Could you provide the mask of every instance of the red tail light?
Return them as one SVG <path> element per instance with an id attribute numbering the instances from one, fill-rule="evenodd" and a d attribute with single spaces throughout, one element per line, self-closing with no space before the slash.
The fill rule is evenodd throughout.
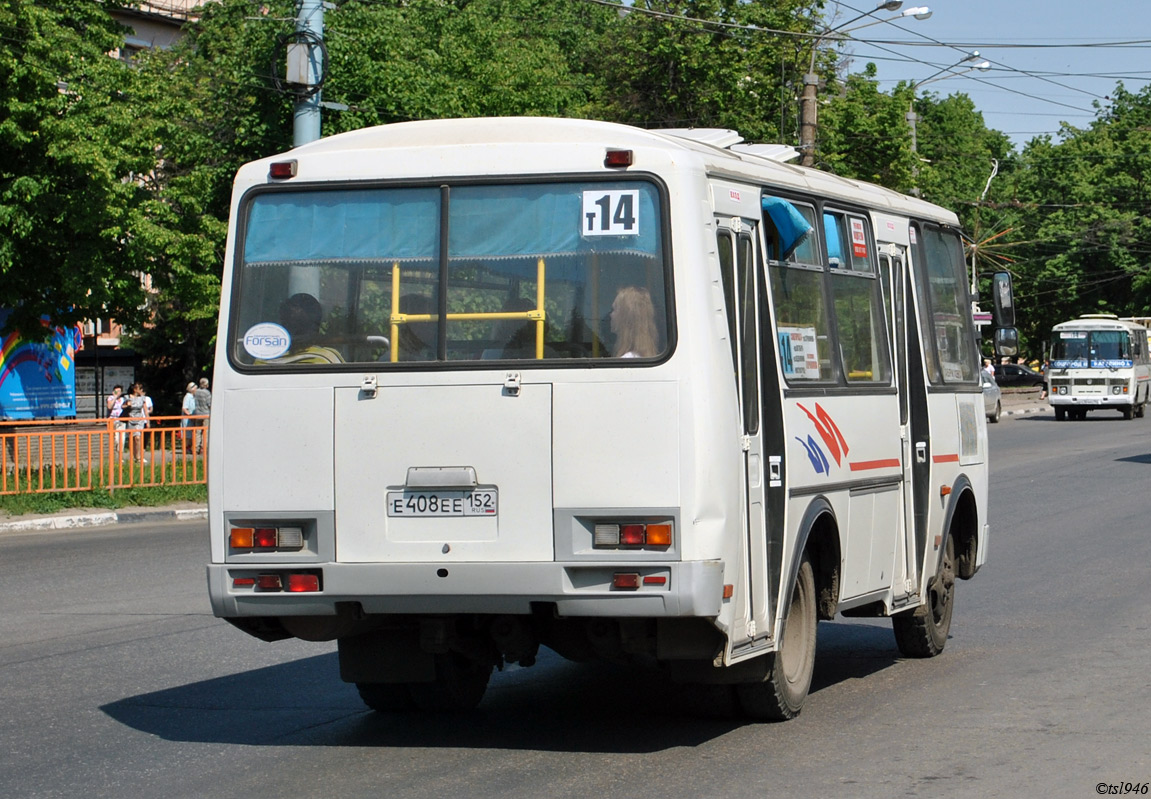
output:
<path id="1" fill-rule="evenodd" d="M 294 573 L 288 575 L 288 581 L 287 590 L 290 592 L 318 592 L 320 589 L 319 575 L 310 573 L 298 574 Z"/>

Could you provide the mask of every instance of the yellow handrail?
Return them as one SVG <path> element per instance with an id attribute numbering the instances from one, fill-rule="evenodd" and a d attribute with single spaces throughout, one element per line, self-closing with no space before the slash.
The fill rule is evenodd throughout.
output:
<path id="1" fill-rule="evenodd" d="M 546 266 L 542 257 L 537 260 L 537 308 L 525 311 L 474 312 L 468 313 L 448 313 L 445 318 L 449 321 L 490 321 L 515 320 L 534 321 L 536 325 L 536 359 L 543 359 L 546 322 L 545 301 L 545 288 Z M 394 363 L 399 361 L 399 325 L 417 322 L 438 322 L 439 314 L 405 314 L 400 307 L 400 265 L 394 262 L 392 273 L 392 312 L 389 319 L 391 328 L 390 351 L 390 360 Z"/>

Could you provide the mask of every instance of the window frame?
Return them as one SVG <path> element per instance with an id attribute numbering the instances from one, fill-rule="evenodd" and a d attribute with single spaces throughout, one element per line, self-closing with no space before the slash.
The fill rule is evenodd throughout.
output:
<path id="1" fill-rule="evenodd" d="M 678 327 L 675 302 L 674 269 L 669 192 L 667 185 L 657 174 L 637 171 L 623 174 L 585 173 L 560 173 L 448 177 L 394 180 L 314 181 L 270 184 L 251 187 L 241 196 L 232 219 L 235 241 L 230 253 L 232 275 L 228 286 L 229 294 L 226 352 L 228 363 L 233 370 L 246 374 L 301 374 L 317 372 L 345 373 L 349 372 L 462 371 L 505 369 L 512 363 L 518 369 L 649 368 L 665 362 L 675 354 L 678 343 Z M 662 255 L 663 291 L 662 301 L 665 310 L 666 340 L 663 352 L 654 358 L 627 358 L 610 356 L 582 358 L 399 361 L 352 361 L 330 364 L 304 364 L 244 363 L 237 358 L 235 343 L 242 336 L 240 314 L 244 268 L 243 256 L 252 204 L 259 197 L 274 193 L 343 192 L 362 190 L 429 189 L 495 186 L 612 183 L 645 182 L 654 188 L 659 226 L 658 244 Z M 441 250 L 447 245 L 440 227 Z M 437 257 L 445 262 L 451 256 L 440 253 Z M 448 209 L 441 204 L 441 217 Z"/>

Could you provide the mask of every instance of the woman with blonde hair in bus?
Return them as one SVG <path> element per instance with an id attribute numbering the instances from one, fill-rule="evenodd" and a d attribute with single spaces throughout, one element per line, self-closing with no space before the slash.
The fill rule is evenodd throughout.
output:
<path id="1" fill-rule="evenodd" d="M 630 358 L 635 357 L 653 357 L 658 354 L 658 332 L 656 328 L 654 307 L 649 291 L 645 288 L 634 286 L 625 286 L 618 290 L 610 315 L 610 330 L 617 337 L 613 353 L 614 357 Z"/>

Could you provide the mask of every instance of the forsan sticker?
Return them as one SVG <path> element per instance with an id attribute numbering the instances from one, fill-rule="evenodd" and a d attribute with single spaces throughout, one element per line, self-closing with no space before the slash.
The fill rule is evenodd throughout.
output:
<path id="1" fill-rule="evenodd" d="M 243 337 L 243 348 L 251 357 L 261 360 L 267 360 L 280 357 L 289 351 L 291 342 L 290 333 L 282 326 L 272 322 L 261 322 L 250 327 Z"/>

